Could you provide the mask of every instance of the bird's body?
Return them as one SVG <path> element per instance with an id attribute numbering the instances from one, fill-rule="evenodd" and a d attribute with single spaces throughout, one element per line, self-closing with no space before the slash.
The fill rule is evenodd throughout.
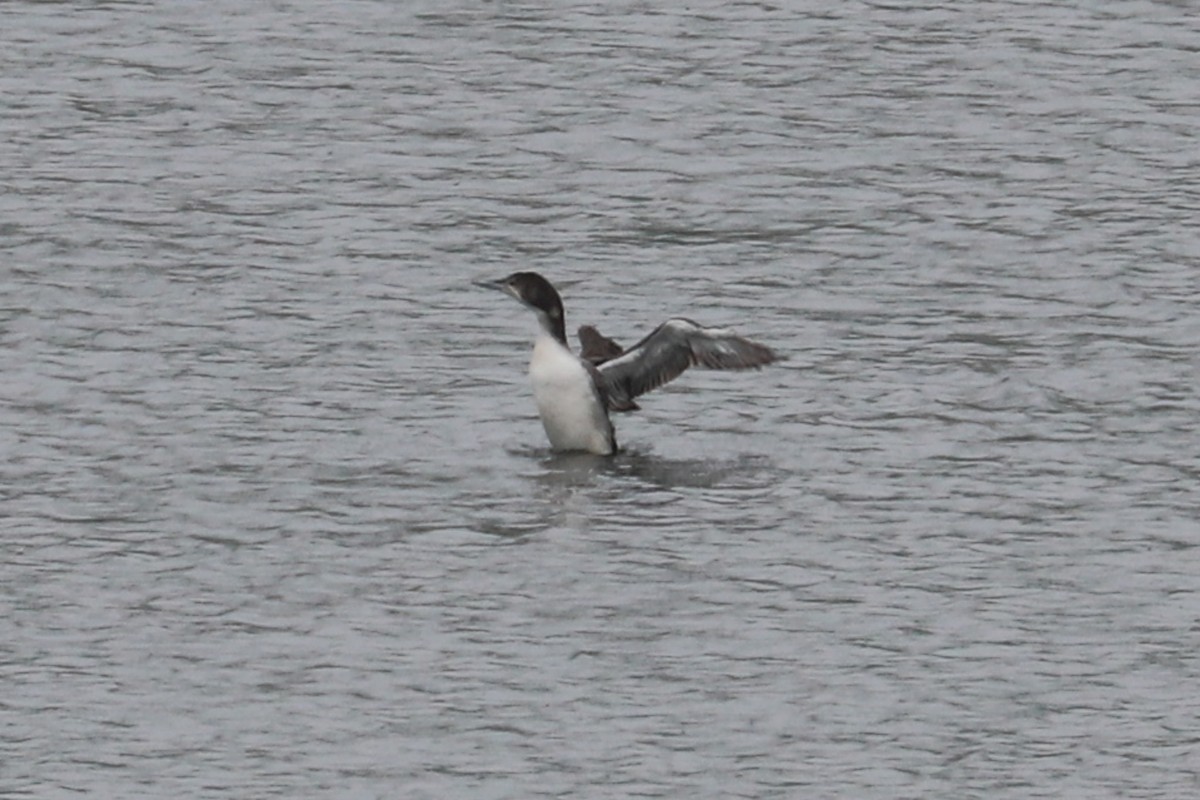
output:
<path id="1" fill-rule="evenodd" d="M 562 300 L 552 285 L 536 272 L 518 272 L 500 280 L 479 284 L 502 290 L 531 308 L 539 318 L 540 330 L 534 346 L 529 371 L 539 414 L 552 447 L 556 450 L 589 452 L 606 455 L 616 452 L 617 446 L 609 411 L 636 411 L 635 398 L 674 379 L 691 365 L 715 369 L 755 369 L 778 359 L 770 348 L 741 337 L 726 329 L 704 328 L 688 319 L 675 318 L 668 320 L 627 351 L 589 326 L 580 328 L 583 356 L 574 355 L 566 340 Z"/>
<path id="2" fill-rule="evenodd" d="M 616 448 L 614 430 L 605 404 L 584 362 L 552 336 L 542 331 L 536 339 L 529 367 L 529 374 L 543 427 L 554 449 L 568 451 L 576 450 L 602 454 L 613 453 Z"/>

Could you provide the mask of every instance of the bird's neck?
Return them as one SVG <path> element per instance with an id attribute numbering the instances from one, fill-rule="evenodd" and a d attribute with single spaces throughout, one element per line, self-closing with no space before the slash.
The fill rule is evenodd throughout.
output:
<path id="1" fill-rule="evenodd" d="M 561 308 L 556 315 L 553 315 L 542 311 L 538 311 L 537 316 L 542 331 L 552 337 L 569 350 L 569 346 L 565 334 L 565 323 Z"/>

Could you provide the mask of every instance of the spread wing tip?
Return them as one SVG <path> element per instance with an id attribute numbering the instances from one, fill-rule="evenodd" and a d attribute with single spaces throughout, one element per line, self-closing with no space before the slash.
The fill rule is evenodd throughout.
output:
<path id="1" fill-rule="evenodd" d="M 705 336 L 694 339 L 692 343 L 692 350 L 698 365 L 711 369 L 735 370 L 758 369 L 780 360 L 781 356 L 769 347 L 729 332 L 721 331 L 714 334 L 706 331 Z"/>

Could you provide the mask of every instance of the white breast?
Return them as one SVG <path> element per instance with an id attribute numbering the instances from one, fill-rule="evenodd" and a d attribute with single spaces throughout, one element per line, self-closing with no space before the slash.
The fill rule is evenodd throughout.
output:
<path id="1" fill-rule="evenodd" d="M 543 333 L 536 340 L 529 370 L 530 377 L 541 420 L 553 448 L 559 450 L 579 450 L 609 455 L 615 449 L 612 425 L 584 365 L 571 352 L 552 336 Z"/>

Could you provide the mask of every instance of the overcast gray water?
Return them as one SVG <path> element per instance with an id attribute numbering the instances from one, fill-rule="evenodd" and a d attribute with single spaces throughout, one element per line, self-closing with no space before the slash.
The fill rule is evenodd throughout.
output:
<path id="1" fill-rule="evenodd" d="M 0 790 L 2 798 L 1195 798 L 1200 789 L 1200 19 L 1189 2 L 749 3 L 274 2 L 5 2 L 0 12 Z M 524 376 L 535 321 L 515 303 L 470 281 L 535 268 L 562 288 L 570 329 L 588 321 L 627 344 L 672 313 L 738 329 L 789 356 L 758 374 L 690 372 L 616 420 L 624 452 L 611 459 L 550 454 Z"/>

